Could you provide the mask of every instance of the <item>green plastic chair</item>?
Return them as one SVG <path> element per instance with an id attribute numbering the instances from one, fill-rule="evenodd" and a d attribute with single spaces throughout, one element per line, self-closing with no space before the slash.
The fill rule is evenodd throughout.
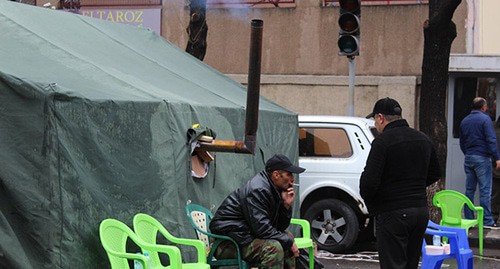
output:
<path id="1" fill-rule="evenodd" d="M 195 247 L 197 252 L 197 263 L 182 263 L 180 268 L 193 269 L 207 269 L 211 267 L 206 262 L 206 258 L 205 253 L 206 251 L 204 243 L 199 240 L 182 238 L 175 237 L 169 232 L 166 229 L 160 222 L 151 216 L 143 213 L 139 213 L 134 216 L 133 223 L 135 233 L 146 243 L 156 245 L 157 243 L 157 236 L 158 232 L 163 235 L 166 239 L 175 244 Z M 150 251 L 149 254 L 153 268 L 173 268 L 168 266 L 163 266 L 159 257 L 158 252 L 154 251 Z"/>
<path id="2" fill-rule="evenodd" d="M 211 211 L 202 206 L 188 202 L 186 206 L 186 213 L 190 222 L 197 234 L 198 239 L 202 240 L 207 245 L 208 255 L 207 259 L 209 264 L 214 267 L 225 266 L 238 265 L 238 268 L 246 269 L 252 267 L 262 268 L 261 264 L 250 264 L 242 259 L 238 244 L 230 237 L 211 233 L 209 229 L 210 220 L 214 217 Z M 303 236 L 294 240 L 298 248 L 308 248 L 309 260 L 309 268 L 314 268 L 314 251 L 313 242 L 310 236 L 310 225 L 307 220 L 299 219 L 291 219 L 291 224 L 300 225 L 302 230 Z M 231 242 L 235 245 L 237 252 L 237 259 L 229 259 L 217 260 L 214 256 L 214 252 L 221 243 L 227 240 Z"/>
<path id="3" fill-rule="evenodd" d="M 202 206 L 188 202 L 186 206 L 186 213 L 191 225 L 196 231 L 198 239 L 205 243 L 207 250 L 207 261 L 211 266 L 213 268 L 228 266 L 238 266 L 239 269 L 247 269 L 253 267 L 261 268 L 261 265 L 257 264 L 250 264 L 241 258 L 241 253 L 238 244 L 230 237 L 211 233 L 209 229 L 209 224 L 213 216 L 212 212 Z M 236 259 L 216 259 L 214 256 L 215 251 L 220 244 L 226 240 L 232 242 L 236 248 L 237 255 Z"/>
<path id="4" fill-rule="evenodd" d="M 483 221 L 484 211 L 481 206 L 476 206 L 462 193 L 452 190 L 443 190 L 436 193 L 433 198 L 433 204 L 441 209 L 442 217 L 440 225 L 444 226 L 464 228 L 467 234 L 470 227 L 478 225 L 479 253 L 482 257 L 483 253 Z M 467 206 L 471 211 L 477 211 L 477 219 L 466 219 L 462 217 L 463 207 Z"/>
<path id="5" fill-rule="evenodd" d="M 299 225 L 301 227 L 302 233 L 302 237 L 298 237 L 294 238 L 294 241 L 299 249 L 303 248 L 304 249 L 308 249 L 309 263 L 309 268 L 314 268 L 314 248 L 313 241 L 311 238 L 310 233 L 311 229 L 310 228 L 310 224 L 307 220 L 303 219 L 292 218 L 290 223 L 295 225 Z"/>
<path id="6" fill-rule="evenodd" d="M 115 219 L 106 219 L 101 222 L 99 231 L 101 243 L 107 253 L 110 263 L 112 269 L 129 269 L 128 260 L 139 260 L 144 268 L 156 269 L 163 268 L 176 269 L 191 268 L 195 267 L 183 267 L 181 257 L 180 251 L 176 246 L 157 245 L 146 243 L 126 225 L 120 221 Z M 141 254 L 132 253 L 128 253 L 126 249 L 126 243 L 129 238 L 145 252 L 154 253 L 160 252 L 168 255 L 171 265 L 166 267 L 150 266 L 147 257 Z M 208 266 L 203 268 L 209 268 Z"/>

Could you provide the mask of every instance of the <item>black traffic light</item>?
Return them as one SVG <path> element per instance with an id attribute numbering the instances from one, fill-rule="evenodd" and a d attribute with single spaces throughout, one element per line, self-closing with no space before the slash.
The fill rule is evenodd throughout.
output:
<path id="1" fill-rule="evenodd" d="M 340 10 L 340 16 L 338 21 L 339 25 L 339 37 L 338 39 L 339 55 L 349 57 L 359 55 L 360 42 L 360 24 L 361 0 L 339 0 Z"/>

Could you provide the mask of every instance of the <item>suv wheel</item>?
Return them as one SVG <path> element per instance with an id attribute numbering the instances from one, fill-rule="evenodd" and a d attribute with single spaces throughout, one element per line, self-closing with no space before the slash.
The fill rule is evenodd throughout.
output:
<path id="1" fill-rule="evenodd" d="M 338 253 L 350 248 L 356 241 L 359 231 L 359 224 L 355 213 L 351 207 L 341 200 L 333 199 L 325 199 L 316 202 L 306 209 L 304 216 L 311 224 L 311 235 L 314 241 L 316 241 L 319 249 L 326 250 L 333 253 Z"/>

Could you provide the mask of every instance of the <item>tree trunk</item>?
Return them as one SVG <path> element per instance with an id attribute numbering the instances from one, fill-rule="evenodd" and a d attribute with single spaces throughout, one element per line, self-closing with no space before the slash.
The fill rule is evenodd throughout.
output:
<path id="1" fill-rule="evenodd" d="M 452 43 L 456 36 L 456 26 L 452 20 L 453 15 L 461 0 L 429 0 L 429 18 L 424 24 L 424 48 L 422 70 L 422 80 L 419 109 L 419 122 L 420 130 L 428 135 L 434 141 L 442 173 L 442 178 L 438 183 L 428 188 L 428 200 L 431 210 L 430 216 L 433 221 L 438 221 L 440 218 L 440 212 L 432 204 L 432 198 L 437 191 L 443 189 L 445 176 L 447 145 L 446 100 L 450 51 Z"/>
<path id="2" fill-rule="evenodd" d="M 206 0 L 192 0 L 190 4 L 190 20 L 188 28 L 187 26 L 187 31 L 189 39 L 187 44 L 186 51 L 187 52 L 197 58 L 201 61 L 203 61 L 206 52 L 207 44 L 206 40 L 208 31 L 208 27 L 206 21 Z"/>

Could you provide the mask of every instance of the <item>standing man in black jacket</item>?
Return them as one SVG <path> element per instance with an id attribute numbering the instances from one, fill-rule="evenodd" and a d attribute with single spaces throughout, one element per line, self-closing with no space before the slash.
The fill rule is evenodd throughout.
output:
<path id="1" fill-rule="evenodd" d="M 302 173 L 306 169 L 293 165 L 286 156 L 277 153 L 266 162 L 265 170 L 259 173 L 241 187 L 230 194 L 221 204 L 210 223 L 211 233 L 229 236 L 237 242 L 242 251 L 243 259 L 250 262 L 260 262 L 265 268 L 274 269 L 295 269 L 295 259 L 299 252 L 292 236 L 286 230 L 290 223 L 294 196 L 294 191 L 293 187 L 294 179 L 293 173 Z M 236 249 L 228 242 L 222 242 L 215 253 L 215 258 L 234 258 Z"/>
<path id="2" fill-rule="evenodd" d="M 365 202 L 371 215 L 375 216 L 376 234 L 381 269 L 412 269 L 417 268 L 421 251 L 422 242 L 428 220 L 428 213 L 426 187 L 439 180 L 441 173 L 435 149 L 431 140 L 424 134 L 414 129 L 410 128 L 406 120 L 401 117 L 402 109 L 397 101 L 387 97 L 376 102 L 372 112 L 366 118 L 374 118 L 376 128 L 381 134 L 374 139 L 360 182 L 360 193 Z"/>

